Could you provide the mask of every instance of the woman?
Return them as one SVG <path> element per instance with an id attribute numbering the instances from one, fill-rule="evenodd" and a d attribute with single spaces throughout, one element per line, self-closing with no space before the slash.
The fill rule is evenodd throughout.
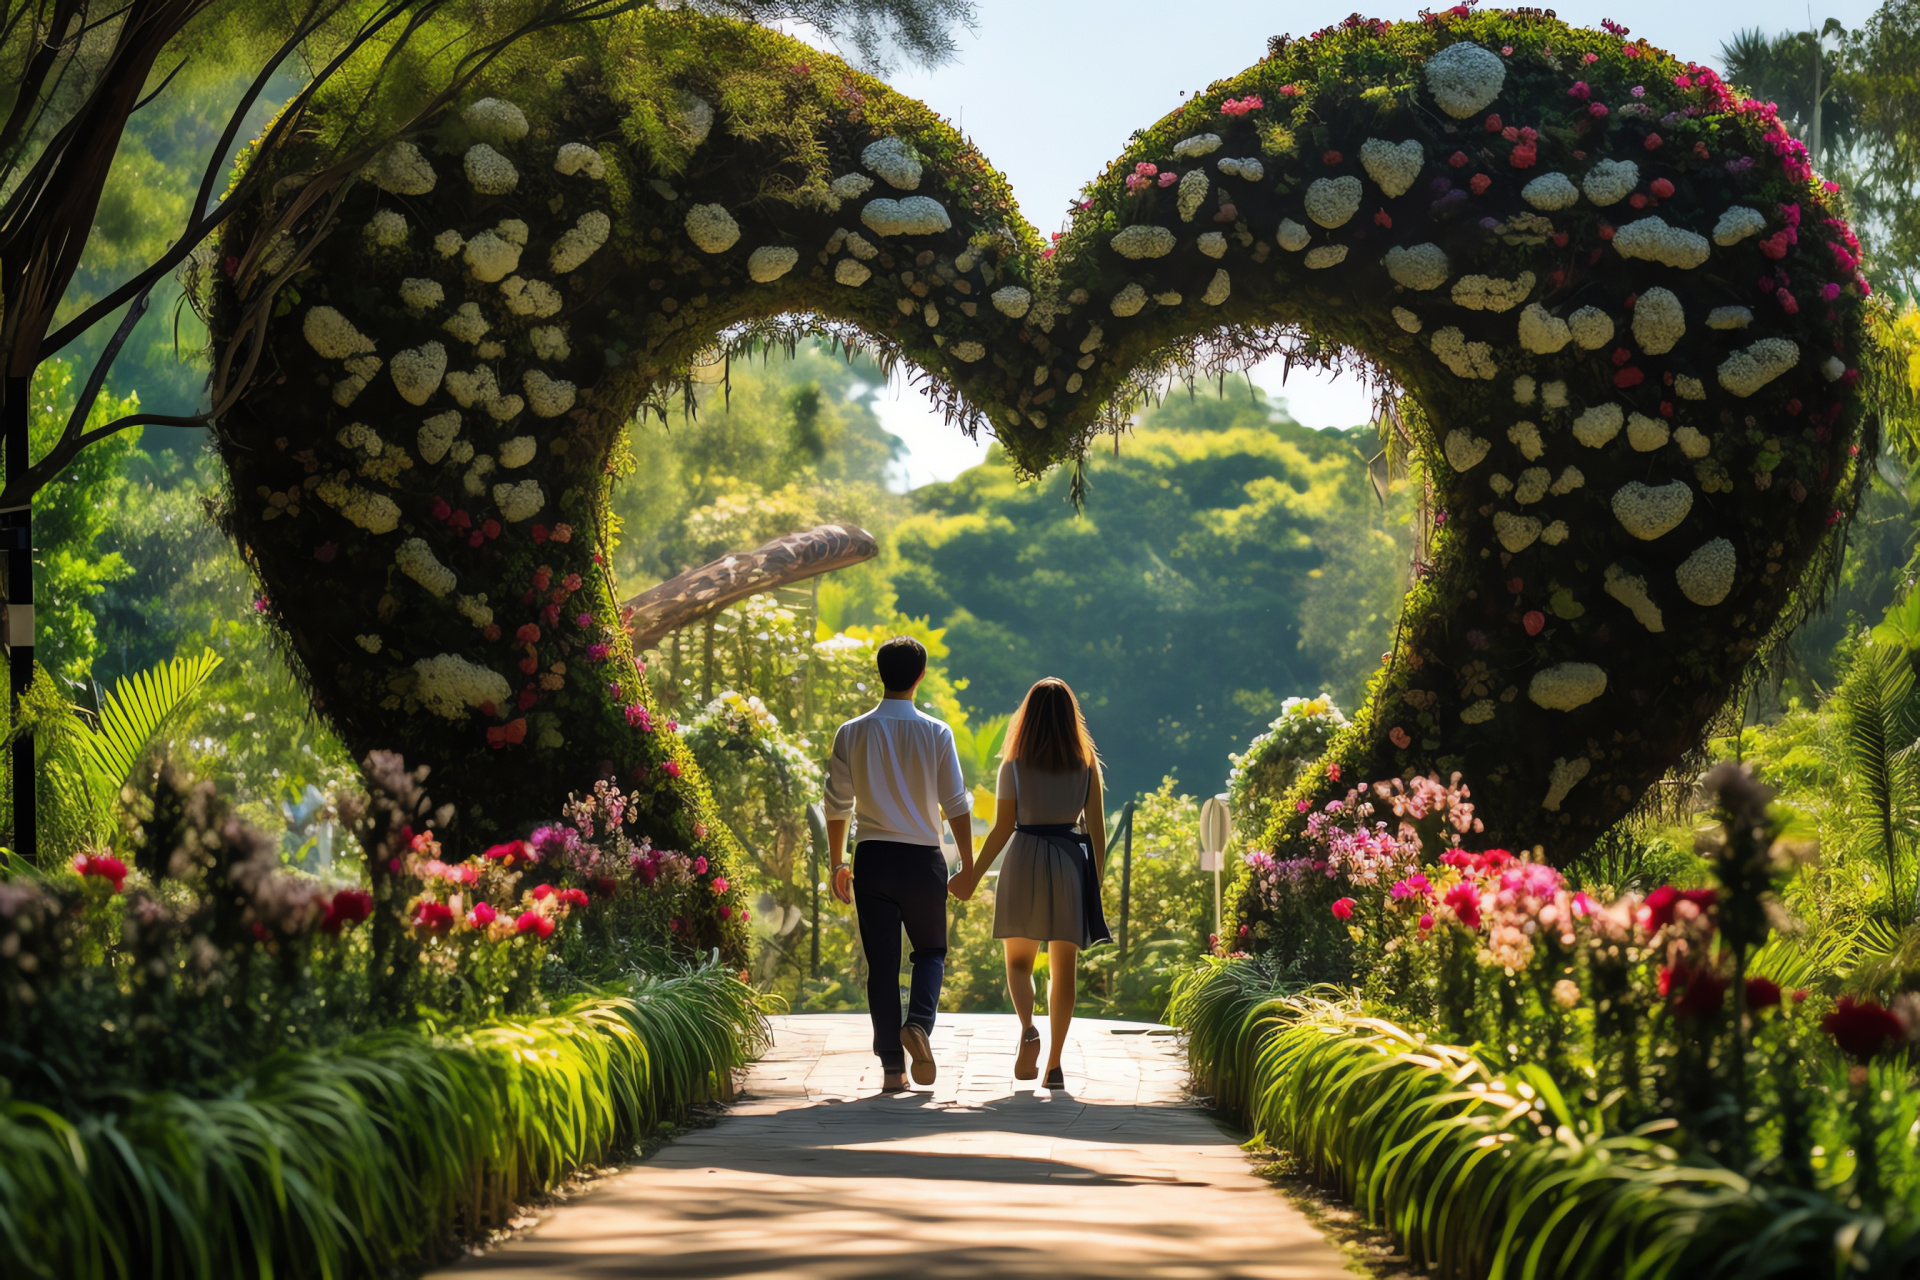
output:
<path id="1" fill-rule="evenodd" d="M 1096 942 L 1110 941 L 1100 905 L 1099 888 L 1106 856 L 1099 761 L 1075 696 L 1064 681 L 1049 677 L 1033 685 L 1008 727 L 996 789 L 996 820 L 971 871 L 955 877 L 950 888 L 956 897 L 967 900 L 1004 847 L 1008 856 L 996 890 L 994 937 L 1004 940 L 1008 989 L 1023 1028 L 1013 1076 L 1024 1081 L 1036 1077 L 1041 1035 L 1033 1024 L 1033 967 L 1041 945 L 1049 948 L 1051 1044 L 1045 1088 L 1064 1088 L 1061 1060 L 1075 1002 L 1077 954 Z M 1086 835 L 1072 829 L 1084 817 Z"/>

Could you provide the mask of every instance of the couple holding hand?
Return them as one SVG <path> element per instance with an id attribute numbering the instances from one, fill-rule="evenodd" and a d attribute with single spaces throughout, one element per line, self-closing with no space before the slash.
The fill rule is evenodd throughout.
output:
<path id="1" fill-rule="evenodd" d="M 886 694 L 875 709 L 840 726 L 834 741 L 825 799 L 833 894 L 854 906 L 868 967 L 867 996 L 887 1093 L 906 1090 L 909 1058 L 913 1082 L 932 1085 L 938 1072 L 929 1046 L 946 966 L 948 894 L 966 901 L 1003 850 L 1006 857 L 995 895 L 994 937 L 1004 942 L 1008 990 L 1022 1029 L 1013 1074 L 1020 1081 L 1037 1077 L 1041 1036 L 1033 1021 L 1033 968 L 1040 948 L 1049 949 L 1051 1040 L 1045 1088 L 1064 1088 L 1061 1057 L 1072 1015 L 1078 951 L 1109 940 L 1098 892 L 1106 856 L 1099 761 L 1076 699 L 1064 681 L 1050 677 L 1033 685 L 1009 724 L 996 789 L 995 822 L 975 860 L 970 798 L 949 726 L 918 711 L 912 698 L 926 671 L 926 649 L 910 637 L 895 637 L 878 649 L 878 669 Z M 901 927 L 912 945 L 910 997 L 902 1020 L 898 976 Z M 950 880 L 938 824 L 943 815 L 953 832 L 961 864 Z M 851 865 L 843 861 L 849 814 L 857 818 L 858 838 Z"/>

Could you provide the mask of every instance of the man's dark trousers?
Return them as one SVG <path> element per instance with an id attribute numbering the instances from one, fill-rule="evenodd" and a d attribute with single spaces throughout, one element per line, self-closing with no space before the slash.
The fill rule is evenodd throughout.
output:
<path id="1" fill-rule="evenodd" d="M 899 1073 L 905 1071 L 905 1053 L 900 1041 L 901 1011 L 898 975 L 902 925 L 911 944 L 912 973 L 906 1022 L 931 1034 L 943 984 L 947 941 L 947 865 L 941 847 L 872 840 L 858 842 L 854 856 L 855 904 L 863 948 L 868 966 L 867 995 L 874 1032 L 874 1050 L 886 1072 Z"/>

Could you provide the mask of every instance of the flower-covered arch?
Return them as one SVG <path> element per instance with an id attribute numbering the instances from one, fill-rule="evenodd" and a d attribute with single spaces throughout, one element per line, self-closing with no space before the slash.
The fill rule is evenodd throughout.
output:
<path id="1" fill-rule="evenodd" d="M 355 127 L 322 100 L 307 140 L 253 160 L 288 176 L 230 227 L 213 301 L 225 375 L 249 380 L 219 436 L 234 482 L 230 519 L 322 704 L 352 747 L 387 747 L 436 766 L 435 796 L 457 804 L 456 844 L 514 834 L 596 775 L 640 784 L 660 839 L 712 843 L 691 760 L 645 697 L 599 550 L 610 459 L 635 411 L 661 405 L 701 353 L 791 315 L 860 336 L 919 365 L 961 426 L 990 428 L 1023 471 L 1078 458 L 1166 367 L 1261 355 L 1290 343 L 1356 350 L 1409 391 L 1404 414 L 1430 468 L 1437 508 L 1391 662 L 1329 758 L 1353 778 L 1466 769 L 1497 841 L 1565 853 L 1621 815 L 1699 736 L 1778 623 L 1855 493 L 1865 290 L 1854 238 L 1796 142 L 1707 71 L 1610 31 L 1580 31 L 1538 14 L 1473 14 L 1463 8 L 1417 23 L 1350 22 L 1292 43 L 1152 125 L 1094 182 L 1051 247 L 1020 218 L 1002 177 L 927 108 L 797 42 L 686 12 L 652 12 L 526 41 L 454 104 L 313 198 L 310 149 Z"/>

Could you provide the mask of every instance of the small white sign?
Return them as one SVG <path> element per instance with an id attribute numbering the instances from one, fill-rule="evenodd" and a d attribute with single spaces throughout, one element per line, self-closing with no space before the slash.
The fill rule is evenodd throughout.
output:
<path id="1" fill-rule="evenodd" d="M 1200 856 L 1200 865 L 1199 869 L 1203 872 L 1216 872 L 1222 870 L 1222 853 L 1218 850 L 1202 850 Z"/>

